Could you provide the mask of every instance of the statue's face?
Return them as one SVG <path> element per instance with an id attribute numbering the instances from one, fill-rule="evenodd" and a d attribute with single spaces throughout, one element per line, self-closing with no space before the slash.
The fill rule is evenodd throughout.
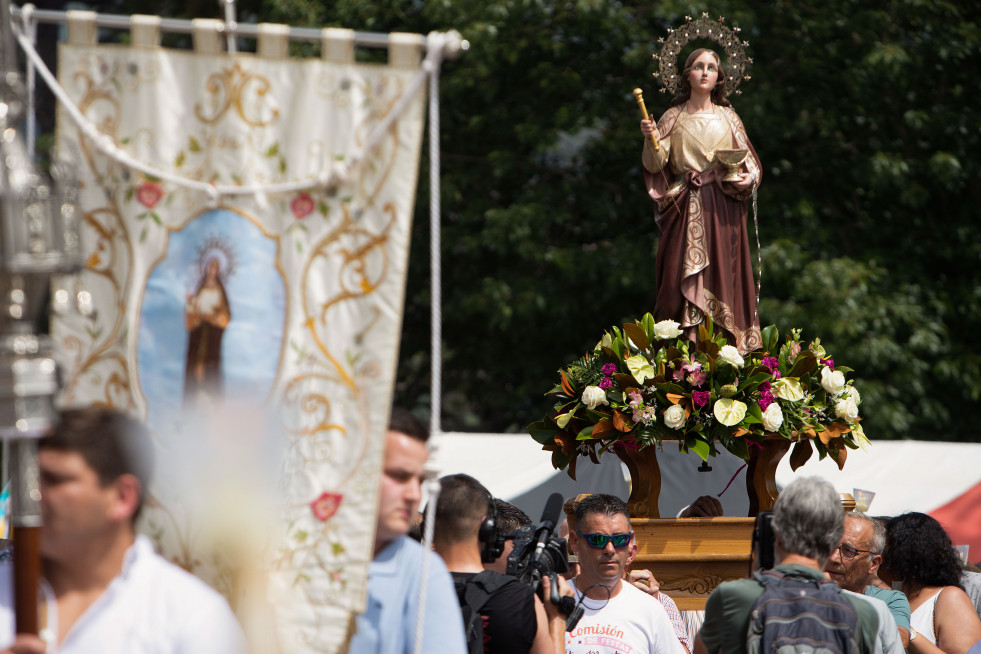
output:
<path id="1" fill-rule="evenodd" d="M 718 81 L 719 75 L 719 63 L 715 54 L 709 50 L 699 55 L 693 63 L 688 78 L 689 84 L 693 92 L 711 93 Z"/>
<path id="2" fill-rule="evenodd" d="M 212 281 L 217 280 L 220 269 L 220 265 L 217 259 L 214 258 L 208 261 L 207 268 L 207 278 Z"/>

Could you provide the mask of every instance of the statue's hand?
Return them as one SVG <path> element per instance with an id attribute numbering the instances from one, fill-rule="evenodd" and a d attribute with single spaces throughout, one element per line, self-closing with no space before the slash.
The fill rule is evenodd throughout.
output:
<path id="1" fill-rule="evenodd" d="M 742 173 L 740 181 L 731 182 L 734 188 L 740 191 L 746 190 L 752 186 L 756 178 L 750 173 Z"/>
<path id="2" fill-rule="evenodd" d="M 660 141 L 660 136 L 656 128 L 654 121 L 650 120 L 641 120 L 640 127 L 643 135 L 645 139 L 649 139 L 653 135 L 656 140 Z"/>

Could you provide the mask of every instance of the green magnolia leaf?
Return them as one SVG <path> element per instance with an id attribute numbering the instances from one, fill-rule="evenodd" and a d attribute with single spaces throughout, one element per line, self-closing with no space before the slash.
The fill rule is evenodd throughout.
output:
<path id="1" fill-rule="evenodd" d="M 778 350 L 779 333 L 775 325 L 769 325 L 763 329 L 761 334 L 762 338 L 762 348 L 763 350 L 772 354 L 776 354 Z"/>
<path id="2" fill-rule="evenodd" d="M 594 429 L 594 425 L 590 425 L 582 430 L 577 434 L 577 440 L 587 440 L 593 438 L 592 434 Z"/>
<path id="3" fill-rule="evenodd" d="M 739 391 L 743 391 L 747 389 L 754 390 L 763 382 L 770 380 L 770 375 L 768 371 L 766 372 L 752 374 L 738 386 Z"/>
<path id="4" fill-rule="evenodd" d="M 654 340 L 654 329 L 655 321 L 651 313 L 647 312 L 643 317 L 640 322 L 649 340 Z"/>
<path id="5" fill-rule="evenodd" d="M 711 448 L 707 442 L 697 438 L 691 438 L 686 439 L 685 444 L 688 449 L 695 452 L 703 461 L 707 460 Z"/>
<path id="6" fill-rule="evenodd" d="M 787 376 L 792 377 L 801 377 L 815 370 L 817 363 L 817 359 L 813 352 L 805 351 L 797 358 Z"/>
<path id="7" fill-rule="evenodd" d="M 555 426 L 545 421 L 537 421 L 528 425 L 526 429 L 533 439 L 537 442 L 543 445 L 554 442 L 554 438 L 557 432 Z"/>

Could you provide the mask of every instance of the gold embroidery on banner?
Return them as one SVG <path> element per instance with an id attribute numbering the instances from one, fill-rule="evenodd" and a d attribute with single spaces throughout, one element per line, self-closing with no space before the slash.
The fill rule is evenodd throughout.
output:
<path id="1" fill-rule="evenodd" d="M 207 109 L 212 110 L 207 114 L 201 103 L 195 104 L 195 115 L 202 123 L 209 125 L 217 122 L 233 107 L 241 120 L 251 127 L 268 127 L 279 119 L 280 112 L 278 108 L 270 107 L 263 102 L 271 86 L 268 79 L 260 75 L 243 70 L 240 63 L 236 60 L 232 67 L 210 75 L 206 82 L 206 90 L 210 97 Z M 255 115 L 263 112 L 266 115 Z"/>
<path id="2" fill-rule="evenodd" d="M 93 231 L 95 240 L 92 250 L 85 263 L 85 271 L 108 285 L 114 304 L 113 310 L 94 313 L 86 318 L 85 333 L 89 338 L 87 343 L 77 336 L 71 335 L 64 337 L 63 344 L 68 351 L 74 353 L 74 365 L 64 385 L 63 400 L 67 405 L 73 401 L 84 378 L 103 388 L 103 398 L 95 404 L 130 412 L 135 406 L 126 354 L 119 349 L 127 339 L 125 327 L 126 299 L 130 283 L 129 274 L 133 253 L 126 223 L 123 219 L 118 200 L 113 189 L 128 172 L 119 172 L 115 164 L 103 157 L 97 158 L 90 140 L 78 132 L 78 144 L 84 161 L 93 176 L 97 188 L 104 189 L 106 206 L 84 212 L 82 225 Z M 72 78 L 83 86 L 78 107 L 86 116 L 97 107 L 108 107 L 101 119 L 92 117 L 102 133 L 115 140 L 120 106 L 111 77 L 105 76 L 99 84 L 87 72 L 79 71 Z M 97 70 L 107 75 L 116 67 L 110 68 L 101 57 L 85 58 Z M 114 318 L 110 325 L 103 324 L 102 320 L 108 314 Z M 116 276 L 119 270 L 124 271 L 122 279 Z M 103 162 L 105 168 L 101 171 L 97 162 Z"/>

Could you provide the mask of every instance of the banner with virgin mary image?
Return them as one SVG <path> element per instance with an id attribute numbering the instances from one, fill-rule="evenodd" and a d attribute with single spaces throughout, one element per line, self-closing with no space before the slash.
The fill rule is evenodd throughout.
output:
<path id="1" fill-rule="evenodd" d="M 410 231 L 422 134 L 425 94 L 416 86 L 374 148 L 364 148 L 370 133 L 387 118 L 421 73 L 419 39 L 393 42 L 386 65 L 355 63 L 349 34 L 335 30 L 320 59 L 176 51 L 134 41 L 133 47 L 103 46 L 74 37 L 59 47 L 59 79 L 83 118 L 59 108 L 57 140 L 60 151 L 74 152 L 78 162 L 84 270 L 73 282 L 82 310 L 54 317 L 52 327 L 64 376 L 63 406 L 103 405 L 138 416 L 151 426 L 156 452 L 155 475 L 140 526 L 164 556 L 205 579 L 228 598 L 249 629 L 257 652 L 343 652 L 356 614 L 364 609 L 383 445 L 397 362 Z M 346 177 L 327 177 L 326 170 L 350 162 Z M 293 181 L 297 187 L 287 192 L 268 190 Z M 247 193 L 221 193 L 235 186 Z"/>

